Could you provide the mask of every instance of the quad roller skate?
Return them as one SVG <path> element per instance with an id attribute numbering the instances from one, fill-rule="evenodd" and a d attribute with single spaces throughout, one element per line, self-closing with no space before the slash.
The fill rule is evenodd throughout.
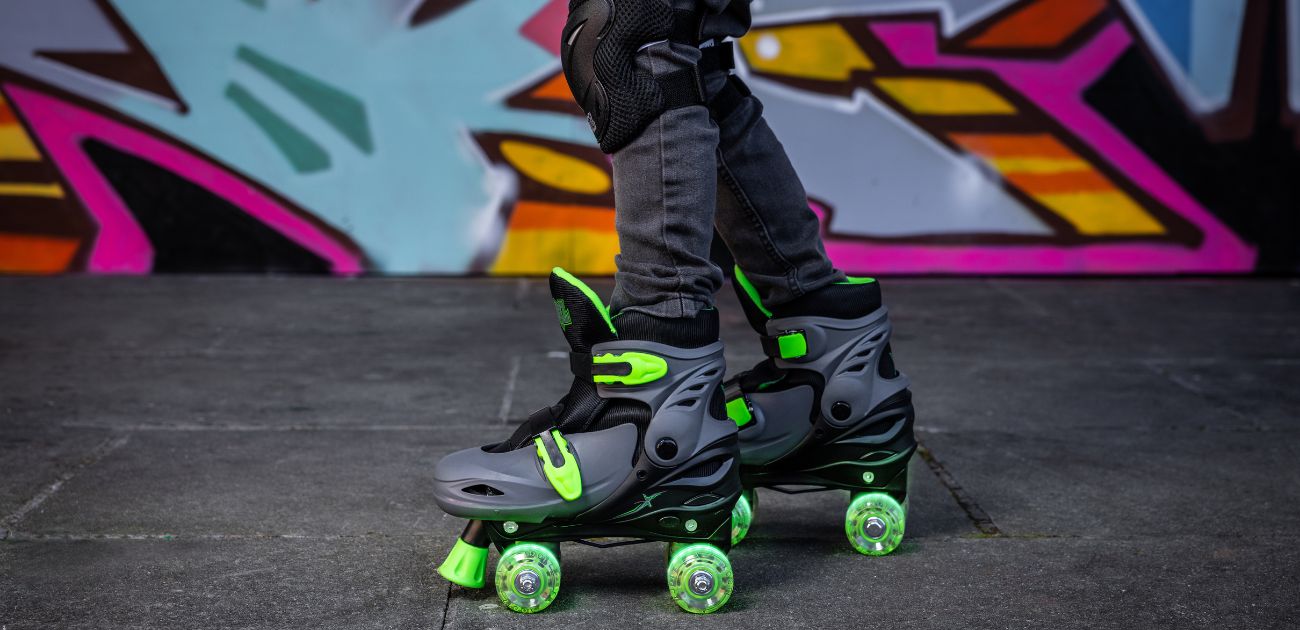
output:
<path id="1" fill-rule="evenodd" d="M 750 324 L 762 337 L 763 348 L 769 358 L 726 382 L 727 412 L 739 428 L 744 492 L 733 513 L 732 544 L 737 544 L 746 536 L 757 506 L 755 488 L 764 487 L 788 493 L 846 489 L 850 495 L 844 526 L 851 545 L 865 555 L 886 555 L 898 547 L 904 534 L 908 502 L 908 464 L 917 446 L 913 433 L 914 415 L 908 379 L 895 368 L 890 346 L 892 328 L 876 281 L 858 277 L 829 286 L 771 310 L 764 307 L 755 289 L 737 267 L 734 284 Z"/>
<path id="2" fill-rule="evenodd" d="M 705 311 L 692 319 L 662 319 L 631 311 L 611 319 L 601 300 L 583 283 L 557 267 L 550 276 L 550 288 L 565 337 L 571 346 L 570 365 L 575 378 L 568 393 L 554 406 L 534 412 L 506 442 L 456 452 L 441 459 L 434 472 L 434 498 L 446 513 L 471 520 L 438 572 L 452 582 L 471 589 L 484 587 L 489 546 L 495 545 L 500 553 L 494 580 L 500 600 L 512 610 L 532 614 L 548 607 L 560 591 L 560 542 L 574 541 L 600 547 L 655 541 L 669 542 L 667 576 L 670 595 L 679 606 L 692 613 L 711 613 L 726 604 L 735 586 L 729 559 L 732 510 L 741 493 L 736 425 L 726 415 L 721 385 L 725 366 L 716 310 Z"/>

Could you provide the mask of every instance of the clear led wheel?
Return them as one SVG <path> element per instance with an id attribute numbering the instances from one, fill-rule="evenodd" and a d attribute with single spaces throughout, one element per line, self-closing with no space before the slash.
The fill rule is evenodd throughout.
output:
<path id="1" fill-rule="evenodd" d="M 503 552 L 497 566 L 495 581 L 498 594 L 501 600 L 508 608 L 521 613 L 533 613 L 542 611 L 551 604 L 559 592 L 561 580 L 560 564 L 554 553 L 540 544 L 528 543 L 517 543 Z"/>
<path id="2" fill-rule="evenodd" d="M 738 545 L 746 536 L 752 524 L 757 509 L 757 494 L 755 489 L 745 489 L 732 510 L 731 541 L 732 546 Z"/>
<path id="3" fill-rule="evenodd" d="M 681 608 L 688 612 L 702 614 L 712 613 L 726 604 L 734 589 L 734 578 L 731 565 L 725 554 L 715 546 L 704 542 L 684 545 L 675 544 L 670 546 L 671 557 L 667 569 L 667 578 L 670 595 Z"/>
<path id="4" fill-rule="evenodd" d="M 884 492 L 869 492 L 855 495 L 846 511 L 845 520 L 845 532 L 853 547 L 858 551 L 866 555 L 879 556 L 888 554 L 898 547 L 904 535 L 906 510 L 894 499 Z"/>

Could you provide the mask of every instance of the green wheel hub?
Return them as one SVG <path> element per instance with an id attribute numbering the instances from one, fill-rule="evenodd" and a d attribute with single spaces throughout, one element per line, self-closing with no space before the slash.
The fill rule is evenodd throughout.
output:
<path id="1" fill-rule="evenodd" d="M 858 551 L 866 555 L 879 556 L 888 554 L 897 548 L 904 536 L 906 509 L 888 494 L 881 492 L 869 492 L 854 495 L 845 515 L 845 532 L 852 546 Z"/>
<path id="2" fill-rule="evenodd" d="M 725 554 L 715 546 L 705 543 L 669 545 L 671 555 L 667 570 L 667 580 L 670 593 L 676 603 L 685 611 L 700 614 L 712 613 L 726 604 L 734 588 L 734 577 L 731 565 Z"/>
<path id="3" fill-rule="evenodd" d="M 731 526 L 731 542 L 733 546 L 738 545 L 746 536 L 752 524 L 757 506 L 757 492 L 752 489 L 745 489 L 733 508 Z"/>
<path id="4" fill-rule="evenodd" d="M 561 575 L 560 564 L 554 553 L 543 545 L 532 543 L 518 543 L 506 549 L 498 562 L 495 580 L 497 591 L 502 603 L 512 610 L 523 613 L 533 613 L 542 611 L 552 603 L 559 592 Z"/>

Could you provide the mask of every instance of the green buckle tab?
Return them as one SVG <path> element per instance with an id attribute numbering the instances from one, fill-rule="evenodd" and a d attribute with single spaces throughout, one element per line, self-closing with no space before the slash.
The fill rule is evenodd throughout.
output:
<path id="1" fill-rule="evenodd" d="M 743 426 L 752 421 L 753 417 L 747 399 L 743 396 L 731 400 L 726 403 L 726 409 L 728 417 L 735 422 L 738 428 Z"/>
<path id="2" fill-rule="evenodd" d="M 600 366 L 623 364 L 629 365 L 629 372 L 623 375 L 602 373 L 593 373 L 594 382 L 600 384 L 620 384 L 629 386 L 646 384 L 658 380 L 667 374 L 668 369 L 667 362 L 661 357 L 651 354 L 632 351 L 619 354 L 610 353 L 592 356 L 593 371 L 600 371 Z"/>
<path id="3" fill-rule="evenodd" d="M 546 477 L 554 488 L 565 501 L 573 501 L 581 496 L 582 488 L 581 475 L 575 457 L 572 453 L 567 442 L 558 430 L 553 429 L 549 432 L 562 458 L 562 463 L 558 466 L 553 464 L 542 437 L 534 438 L 538 456 L 542 463 L 543 471 Z"/>
<path id="4" fill-rule="evenodd" d="M 807 340 L 803 331 L 783 331 L 778 337 L 777 341 L 780 358 L 788 360 L 800 358 L 808 354 Z"/>

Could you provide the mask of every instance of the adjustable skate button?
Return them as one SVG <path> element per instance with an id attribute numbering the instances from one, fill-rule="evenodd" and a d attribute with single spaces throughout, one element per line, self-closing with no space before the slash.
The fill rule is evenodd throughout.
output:
<path id="1" fill-rule="evenodd" d="M 659 519 L 660 526 L 666 529 L 674 530 L 680 526 L 680 519 L 675 516 L 666 516 Z"/>
<path id="2" fill-rule="evenodd" d="M 847 402 L 840 401 L 833 404 L 831 408 L 831 414 L 834 419 L 838 421 L 845 421 L 852 415 L 852 407 Z"/>
<path id="3" fill-rule="evenodd" d="M 671 460 L 678 454 L 678 447 L 675 441 L 670 438 L 662 438 L 655 444 L 655 452 L 662 460 Z"/>
<path id="4" fill-rule="evenodd" d="M 628 351 L 620 354 L 607 353 L 592 356 L 592 380 L 598 384 L 632 386 L 645 384 L 658 380 L 668 373 L 668 363 L 661 357 L 643 352 Z"/>

